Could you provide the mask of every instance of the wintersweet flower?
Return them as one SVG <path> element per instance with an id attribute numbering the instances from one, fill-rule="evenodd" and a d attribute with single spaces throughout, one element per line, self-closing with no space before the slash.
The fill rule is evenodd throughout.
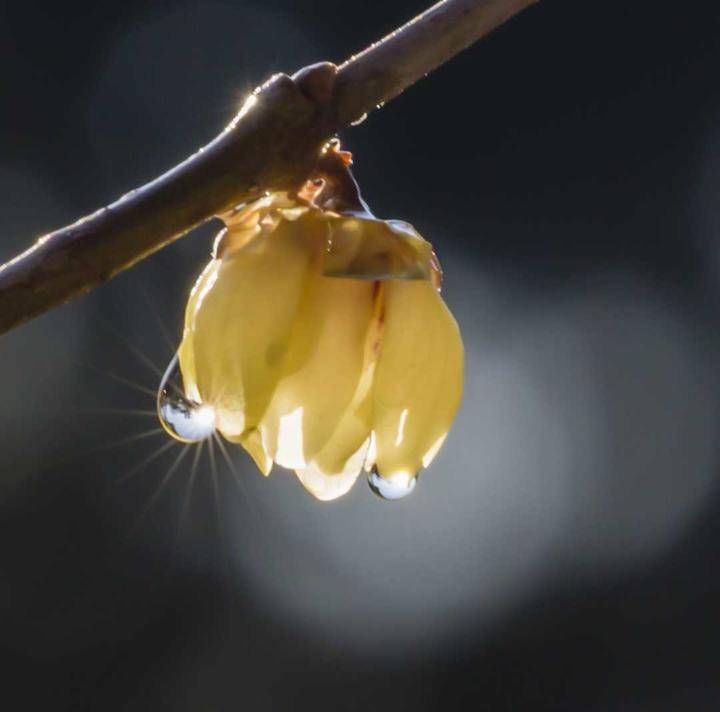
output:
<path id="1" fill-rule="evenodd" d="M 457 324 L 439 294 L 441 272 L 432 248 L 408 223 L 373 218 L 346 178 L 342 181 L 315 180 L 297 195 L 271 193 L 224 216 L 226 227 L 217 238 L 213 257 L 194 286 L 187 305 L 183 338 L 178 354 L 186 395 L 197 403 L 213 406 L 217 430 L 229 441 L 243 446 L 266 476 L 274 464 L 294 470 L 305 488 L 320 500 L 332 500 L 348 492 L 362 470 L 369 471 L 372 489 L 390 499 L 412 491 L 419 470 L 428 466 L 444 442 L 461 400 L 463 376 L 463 347 Z"/>

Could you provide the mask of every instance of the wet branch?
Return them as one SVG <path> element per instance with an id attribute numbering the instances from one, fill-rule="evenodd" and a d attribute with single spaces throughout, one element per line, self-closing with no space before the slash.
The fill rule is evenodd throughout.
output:
<path id="1" fill-rule="evenodd" d="M 234 120 L 216 139 L 162 176 L 75 223 L 40 238 L 32 247 L 0 267 L 0 334 L 104 282 L 214 216 L 267 190 L 295 189 L 311 173 L 323 144 L 344 126 L 387 101 L 537 0 L 444 0 L 338 67 L 327 62 L 304 68 L 291 77 L 279 74 L 257 89 Z"/>

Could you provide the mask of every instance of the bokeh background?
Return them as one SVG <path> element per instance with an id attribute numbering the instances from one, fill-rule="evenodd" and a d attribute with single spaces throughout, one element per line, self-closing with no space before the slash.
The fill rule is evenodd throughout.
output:
<path id="1" fill-rule="evenodd" d="M 435 246 L 446 268 L 446 298 L 459 319 L 468 351 L 465 403 L 445 448 L 410 498 L 393 504 L 379 501 L 360 480 L 350 495 L 333 504 L 319 504 L 282 470 L 264 480 L 241 451 L 190 453 L 171 471 L 182 449 L 154 432 L 152 393 L 177 341 L 186 293 L 207 257 L 216 225 L 206 226 L 90 295 L 0 338 L 0 674 L 4 698 L 21 710 L 580 710 L 598 711 L 713 710 L 720 706 L 720 53 L 720 10 L 716 2 L 545 0 L 342 136 L 356 157 L 356 173 L 375 214 L 411 221 Z M 10 1 L 0 4 L 0 259 L 8 258 L 31 239 L 91 211 L 184 158 L 225 126 L 249 90 L 271 74 L 323 59 L 340 60 L 424 8 L 419 0 L 338 3 L 334 0 L 54 2 Z"/>

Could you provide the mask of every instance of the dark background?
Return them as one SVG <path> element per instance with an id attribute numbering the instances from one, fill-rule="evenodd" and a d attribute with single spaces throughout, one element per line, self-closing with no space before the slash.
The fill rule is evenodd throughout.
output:
<path id="1" fill-rule="evenodd" d="M 0 342 L 0 669 L 4 699 L 15 709 L 92 710 L 714 710 L 720 708 L 720 339 L 720 11 L 716 2 L 545 0 L 345 134 L 366 197 L 378 215 L 409 220 L 434 243 L 446 270 L 446 297 L 459 319 L 467 347 L 467 384 L 462 412 L 443 451 L 410 498 L 391 505 L 374 499 L 362 482 L 336 504 L 317 504 L 282 470 L 263 480 L 238 449 L 231 452 L 240 487 L 218 451 L 187 456 L 157 490 L 181 450 L 156 433 L 134 440 L 152 427 L 152 398 L 128 382 L 153 390 L 178 335 L 185 294 L 207 257 L 215 226 L 207 226 L 91 295 L 7 335 Z M 0 4 L 0 258 L 8 258 L 36 236 L 89 212 L 181 160 L 226 124 L 248 91 L 270 74 L 323 59 L 340 60 L 424 8 L 421 2 L 258 1 L 78 3 L 25 1 Z"/>

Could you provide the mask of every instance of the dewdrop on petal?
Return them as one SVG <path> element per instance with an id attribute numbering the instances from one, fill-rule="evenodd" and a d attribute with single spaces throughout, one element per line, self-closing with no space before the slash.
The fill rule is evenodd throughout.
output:
<path id="1" fill-rule="evenodd" d="M 316 175 L 295 195 L 274 192 L 222 216 L 227 226 L 216 239 L 213 257 L 193 287 L 186 310 L 184 332 L 178 355 L 186 397 L 197 407 L 212 413 L 212 426 L 228 441 L 242 445 L 266 476 L 275 464 L 295 471 L 303 486 L 320 500 L 332 500 L 346 493 L 365 469 L 372 491 L 387 499 L 397 499 L 413 491 L 419 470 L 428 467 L 446 437 L 461 400 L 463 376 L 463 347 L 457 324 L 439 295 L 441 272 L 431 246 L 407 222 L 376 220 L 362 201 L 348 167 L 350 157 L 331 142 L 319 162 Z"/>

